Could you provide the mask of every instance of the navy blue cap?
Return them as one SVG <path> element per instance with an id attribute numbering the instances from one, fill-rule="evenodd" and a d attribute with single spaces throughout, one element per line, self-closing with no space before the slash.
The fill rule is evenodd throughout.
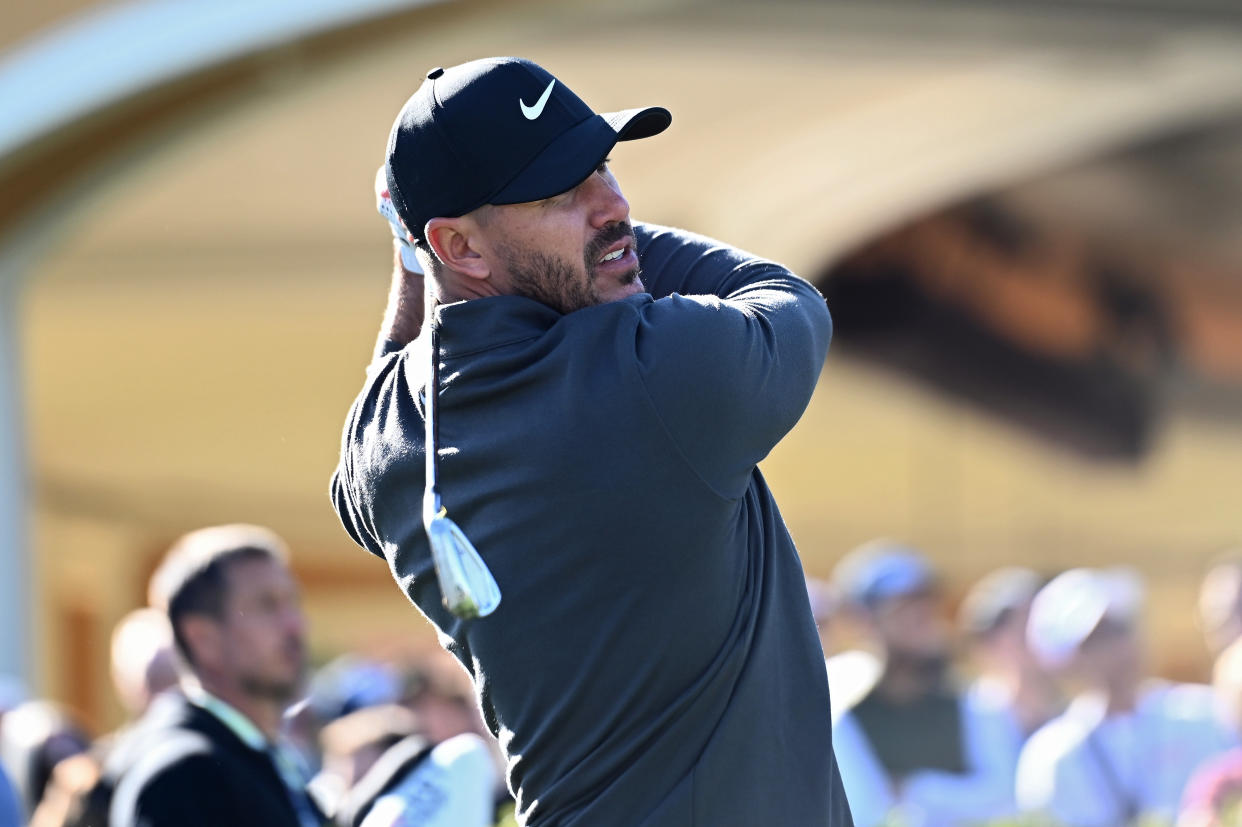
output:
<path id="1" fill-rule="evenodd" d="M 653 107 L 597 114 L 565 85 L 532 61 L 512 57 L 480 59 L 446 69 L 434 68 L 403 107 L 393 126 L 387 146 L 386 173 L 392 201 L 407 230 L 418 239 L 423 238 L 426 221 L 436 217 L 458 217 L 486 204 L 512 204 L 544 199 L 572 189 L 588 177 L 619 141 L 649 137 L 664 131 L 672 121 L 667 109 Z"/>
<path id="2" fill-rule="evenodd" d="M 972 635 L 983 637 L 994 631 L 1013 614 L 1028 606 L 1044 584 L 1044 580 L 1035 570 L 1019 567 L 1005 567 L 991 572 L 979 580 L 968 592 L 959 607 L 959 620 L 963 630 Z"/>
<path id="3" fill-rule="evenodd" d="M 859 606 L 872 607 L 887 599 L 921 593 L 935 588 L 937 584 L 935 573 L 923 555 L 914 549 L 888 540 L 874 540 L 853 550 L 838 563 L 834 570 L 834 579 L 844 595 Z"/>

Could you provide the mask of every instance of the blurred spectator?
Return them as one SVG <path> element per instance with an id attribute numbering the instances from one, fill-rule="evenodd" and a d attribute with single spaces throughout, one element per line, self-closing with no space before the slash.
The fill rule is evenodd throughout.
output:
<path id="1" fill-rule="evenodd" d="M 881 661 L 875 654 L 862 649 L 841 646 L 839 629 L 848 614 L 842 610 L 841 599 L 835 586 L 831 582 L 807 577 L 808 596 L 824 652 L 834 719 L 857 702 L 873 687 L 881 672 Z"/>
<path id="2" fill-rule="evenodd" d="M 1061 574 L 1042 589 L 1033 601 L 1028 626 L 1028 644 L 1046 666 L 1059 670 L 1078 689 L 1067 710 L 1031 736 L 1020 758 L 1017 782 L 1018 805 L 1070 827 L 1114 827 L 1142 820 L 1172 820 L 1192 771 L 1207 758 L 1223 750 L 1232 740 L 1218 713 L 1211 689 L 1203 686 L 1144 683 L 1144 658 L 1137 627 L 1141 603 L 1141 585 L 1130 571 L 1077 569 Z"/>
<path id="3" fill-rule="evenodd" d="M 1242 635 L 1242 550 L 1234 550 L 1220 555 L 1209 567 L 1203 578 L 1200 589 L 1198 605 L 1200 624 L 1207 645 L 1214 658 Z"/>
<path id="4" fill-rule="evenodd" d="M 322 728 L 341 717 L 367 707 L 394 704 L 400 700 L 402 688 L 402 674 L 393 665 L 346 653 L 316 671 L 310 682 L 310 692 L 305 702 L 295 705 L 287 715 L 285 733 L 288 742 L 298 749 L 306 765 L 316 774 L 321 768 L 320 744 Z"/>
<path id="5" fill-rule="evenodd" d="M 131 719 L 142 715 L 156 695 L 177 685 L 179 677 L 171 630 L 166 613 L 152 608 L 139 608 L 127 614 L 114 629 L 111 642 L 111 673 L 117 696 Z"/>
<path id="6" fill-rule="evenodd" d="M 0 747 L 2 751 L 4 767 L 14 785 L 25 817 L 30 818 L 39 806 L 57 764 L 66 759 L 87 751 L 90 746 L 90 740 L 84 729 L 66 709 L 48 701 L 29 701 L 8 712 L 0 726 Z"/>
<path id="7" fill-rule="evenodd" d="M 9 711 L 19 705 L 27 699 L 25 688 L 21 681 L 9 675 L 0 674 L 0 723 L 2 723 L 4 715 Z"/>
<path id="8" fill-rule="evenodd" d="M 1217 758 L 1210 760 L 1193 775 L 1187 787 L 1178 821 L 1178 827 L 1231 827 L 1242 822 L 1242 749 L 1236 748 Z M 1218 697 L 1226 706 L 1225 713 L 1237 728 L 1242 728 L 1242 638 L 1228 646 L 1217 659 L 1214 670 L 1214 686 Z"/>
<path id="9" fill-rule="evenodd" d="M 2 760 L 0 760 L 0 827 L 7 827 L 21 824 L 20 807 L 16 791 L 11 780 L 7 774 Z M 0 732 L 2 732 L 4 714 L 25 700 L 24 688 L 20 681 L 8 675 L 0 674 Z"/>
<path id="10" fill-rule="evenodd" d="M 43 796 L 30 821 L 30 827 L 94 827 L 107 824 L 107 812 L 86 814 L 87 794 L 97 786 L 100 776 L 100 768 L 97 759 L 89 752 L 83 752 L 64 759 L 56 764 Z"/>
<path id="11" fill-rule="evenodd" d="M 444 651 L 423 658 L 408 671 L 400 702 L 413 711 L 418 718 L 421 732 L 431 743 L 440 743 L 462 733 L 484 734 L 486 731 L 469 677 L 456 660 Z"/>
<path id="12" fill-rule="evenodd" d="M 329 804 L 324 810 L 339 823 L 346 795 L 371 768 L 379 758 L 394 745 L 416 734 L 416 716 L 407 708 L 395 704 L 361 708 L 338 718 L 323 727 L 319 735 L 323 768 L 313 783 L 318 799 Z M 432 745 L 423 738 L 418 736 L 419 756 Z"/>
<path id="13" fill-rule="evenodd" d="M 320 719 L 329 722 L 366 707 L 394 704 L 400 700 L 403 689 L 403 677 L 399 669 L 389 664 L 364 658 L 353 654 L 345 654 L 335 659 L 318 670 L 311 682 L 310 701 Z"/>
<path id="14" fill-rule="evenodd" d="M 320 731 L 327 721 L 320 718 L 308 696 L 294 704 L 286 711 L 281 727 L 282 745 L 291 750 L 308 777 L 313 777 L 321 768 L 321 756 L 319 748 Z"/>
<path id="15" fill-rule="evenodd" d="M 286 546 L 273 532 L 254 526 L 232 525 L 199 530 L 183 537 L 170 551 L 153 577 L 151 594 L 167 611 L 176 648 L 183 662 L 182 693 L 167 693 L 152 705 L 135 736 L 149 749 L 120 779 L 111 808 L 111 823 L 149 827 L 211 825 L 289 827 L 311 827 L 323 823 L 305 790 L 306 775 L 278 736 L 283 714 L 301 689 L 305 670 L 304 624 L 298 591 L 287 566 Z"/>
<path id="16" fill-rule="evenodd" d="M 160 693 L 177 688 L 179 676 L 170 625 L 165 612 L 143 607 L 129 613 L 119 621 L 113 632 L 111 643 L 111 672 L 117 696 L 130 717 L 120 730 L 97 739 L 91 751 L 57 768 L 44 803 L 43 821 L 46 826 L 87 827 L 106 824 L 113 795 L 120 777 L 151 748 L 136 732 L 134 720 L 143 715 Z"/>
<path id="17" fill-rule="evenodd" d="M 1004 750 L 1011 774 L 1016 768 L 1019 753 L 1028 736 L 1064 709 L 1062 697 L 1054 679 L 1033 654 L 1028 646 L 1026 632 L 1031 603 L 1043 583 L 1042 578 L 1031 569 L 1009 567 L 994 571 L 979 580 L 964 597 L 959 610 L 959 622 L 978 676 L 967 693 L 968 701 L 980 715 L 996 715 L 1001 718 L 1000 725 L 1009 735 L 1008 748 Z"/>
<path id="18" fill-rule="evenodd" d="M 17 794 L 4 768 L 0 765 L 0 827 L 21 827 L 23 816 Z"/>
<path id="19" fill-rule="evenodd" d="M 834 746 L 856 826 L 869 827 L 894 820 L 921 827 L 973 823 L 1008 814 L 1013 810 L 1012 777 L 994 755 L 1004 735 L 993 731 L 996 718 L 978 718 L 949 683 L 951 641 L 945 607 L 934 572 L 920 553 L 885 541 L 875 541 L 851 552 L 838 566 L 835 577 L 851 606 L 866 620 L 883 653 L 882 671 L 874 687 L 840 717 L 834 729 Z"/>
<path id="20" fill-rule="evenodd" d="M 334 808 L 334 822 L 342 827 L 487 827 L 494 822 L 494 795 L 499 775 L 485 740 L 471 732 L 456 735 L 436 745 L 421 734 L 417 716 L 404 707 L 369 707 L 346 715 L 323 729 L 325 775 L 336 778 L 343 792 Z"/>

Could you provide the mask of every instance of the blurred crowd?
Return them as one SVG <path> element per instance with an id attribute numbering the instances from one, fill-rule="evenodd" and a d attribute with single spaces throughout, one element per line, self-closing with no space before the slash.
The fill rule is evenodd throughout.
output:
<path id="1" fill-rule="evenodd" d="M 1242 555 L 1224 555 L 1204 574 L 1198 609 L 1205 642 L 1216 662 L 1212 685 L 1155 680 L 1147 670 L 1142 612 L 1143 581 L 1130 569 L 1073 569 L 1049 577 L 1029 569 L 1004 567 L 975 582 L 952 616 L 940 578 L 928 559 L 914 548 L 877 540 L 852 551 L 838 562 L 830 581 L 808 580 L 808 589 L 825 648 L 833 702 L 834 746 L 857 827 L 884 825 L 1066 825 L 1070 827 L 1119 827 L 1136 824 L 1205 827 L 1242 822 Z"/>
<path id="2" fill-rule="evenodd" d="M 1051 577 L 1023 568 L 1000 568 L 972 585 L 952 617 L 943 583 L 929 560 L 916 549 L 876 540 L 842 557 L 829 581 L 808 580 L 808 593 L 824 646 L 833 705 L 834 746 L 857 827 L 884 825 L 1064 825 L 1078 827 L 1165 824 L 1185 827 L 1242 824 L 1242 554 L 1222 556 L 1203 576 L 1198 611 L 1206 645 L 1216 662 L 1210 685 L 1155 680 L 1147 673 L 1142 618 L 1144 584 L 1130 569 L 1073 569 Z M 110 824 L 346 825 L 353 827 L 482 827 L 515 823 L 499 753 L 480 716 L 471 681 L 452 656 L 439 650 L 398 662 L 346 654 L 313 671 L 308 668 L 301 601 L 280 538 L 257 526 L 203 528 L 178 541 L 151 579 L 147 606 L 132 611 L 113 630 L 111 679 L 129 720 L 114 732 L 93 737 L 70 710 L 48 700 L 28 699 L 17 681 L 0 678 L 0 827 L 103 827 Z"/>
<path id="3" fill-rule="evenodd" d="M 308 668 L 301 601 L 282 540 L 261 527 L 238 525 L 208 528 L 187 535 L 172 548 L 151 580 L 148 604 L 121 620 L 112 635 L 111 662 L 115 693 L 130 717 L 119 730 L 92 738 L 70 709 L 49 701 L 27 699 L 15 680 L 0 681 L 0 827 L 105 827 L 109 825 L 223 825 L 391 827 L 487 827 L 514 824 L 498 751 L 482 723 L 470 680 L 451 655 L 438 649 L 415 658 L 388 661 L 347 654 L 313 671 Z"/>

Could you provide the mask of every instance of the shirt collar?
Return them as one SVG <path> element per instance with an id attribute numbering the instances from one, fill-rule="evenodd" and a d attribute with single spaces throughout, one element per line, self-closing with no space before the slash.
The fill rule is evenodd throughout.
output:
<path id="1" fill-rule="evenodd" d="M 537 301 L 522 296 L 504 295 L 465 300 L 438 306 L 436 312 L 440 325 L 440 342 L 442 354 L 445 358 L 461 355 L 539 336 L 563 318 L 563 314 Z"/>
<path id="2" fill-rule="evenodd" d="M 199 683 L 187 682 L 184 689 L 187 698 L 193 703 L 211 714 L 216 718 L 245 744 L 256 751 L 267 751 L 271 745 L 268 739 L 258 727 L 247 717 L 233 706 L 206 691 Z"/>

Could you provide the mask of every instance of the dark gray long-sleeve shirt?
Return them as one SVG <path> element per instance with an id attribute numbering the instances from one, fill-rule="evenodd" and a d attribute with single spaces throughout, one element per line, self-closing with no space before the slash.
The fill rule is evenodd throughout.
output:
<path id="1" fill-rule="evenodd" d="M 445 506 L 486 560 L 504 596 L 494 615 L 461 621 L 443 608 L 420 518 L 425 466 L 421 392 L 429 370 L 425 337 L 374 362 L 346 424 L 331 496 L 347 532 L 364 548 L 386 559 L 398 583 L 473 676 L 487 723 L 508 757 L 509 783 L 528 825 L 599 827 L 814 827 L 851 824 L 832 750 L 828 684 L 795 546 L 756 465 L 797 421 L 811 397 L 832 335 L 830 316 L 818 291 L 780 266 L 685 231 L 636 225 L 646 294 L 564 315 L 523 296 L 493 297 L 443 306 L 441 312 L 440 487 Z"/>

